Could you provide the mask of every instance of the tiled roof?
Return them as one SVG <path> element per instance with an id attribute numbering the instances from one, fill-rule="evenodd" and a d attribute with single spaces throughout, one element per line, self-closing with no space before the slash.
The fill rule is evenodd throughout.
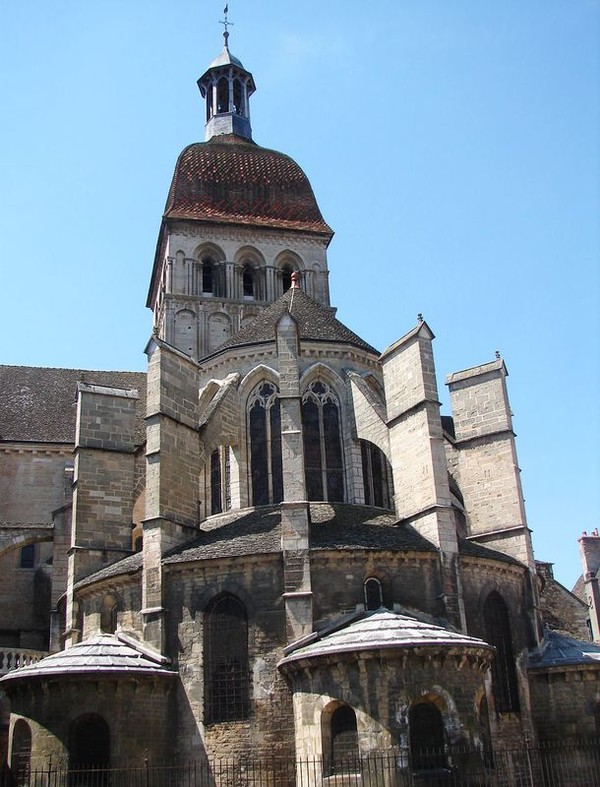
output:
<path id="1" fill-rule="evenodd" d="M 285 665 L 296 661 L 343 653 L 371 650 L 390 650 L 406 648 L 478 649 L 484 649 L 492 652 L 493 648 L 483 640 L 476 638 L 420 620 L 414 617 L 382 609 L 372 612 L 365 612 L 362 618 L 329 634 L 317 635 L 313 641 L 292 651 L 279 664 Z"/>
<path id="2" fill-rule="evenodd" d="M 150 649 L 128 637 L 117 635 L 103 634 L 84 641 L 64 650 L 46 657 L 37 662 L 12 671 L 1 680 L 5 683 L 25 679 L 76 676 L 96 677 L 100 674 L 107 675 L 132 675 L 139 677 L 171 676 L 175 674 L 165 666 L 167 660 L 158 654 L 154 654 Z"/>
<path id="3" fill-rule="evenodd" d="M 332 308 L 320 304 L 298 287 L 291 287 L 278 300 L 260 312 L 256 319 L 244 327 L 232 337 L 217 348 L 213 355 L 228 349 L 274 341 L 276 323 L 284 313 L 289 312 L 297 322 L 301 340 L 323 342 L 350 345 L 378 355 L 378 351 L 362 339 L 337 319 Z"/>
<path id="4" fill-rule="evenodd" d="M 11 441 L 65 443 L 74 443 L 76 411 L 75 403 L 77 383 L 81 382 L 121 389 L 137 389 L 140 397 L 137 402 L 136 443 L 141 444 L 145 439 L 144 417 L 145 413 L 146 375 L 141 372 L 96 371 L 71 369 L 13 366 L 0 365 L 0 440 Z"/>
<path id="5" fill-rule="evenodd" d="M 585 665 L 595 665 L 600 667 L 600 646 L 591 642 L 585 642 L 577 640 L 562 633 L 546 629 L 543 642 L 539 649 L 529 656 L 529 669 L 542 669 L 554 667 Z"/>
<path id="6" fill-rule="evenodd" d="M 263 148 L 250 141 L 232 134 L 214 136 L 208 142 L 191 144 L 183 150 L 178 159 L 164 212 L 165 218 L 189 219 L 307 231 L 332 236 L 332 230 L 324 221 L 307 177 L 299 166 L 289 157 L 279 152 Z"/>

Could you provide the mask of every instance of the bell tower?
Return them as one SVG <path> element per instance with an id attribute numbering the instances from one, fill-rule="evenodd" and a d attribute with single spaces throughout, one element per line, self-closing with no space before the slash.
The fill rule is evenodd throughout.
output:
<path id="1" fill-rule="evenodd" d="M 217 58 L 213 61 L 197 83 L 202 96 L 206 102 L 206 114 L 205 141 L 209 140 L 214 136 L 224 134 L 233 134 L 251 141 L 252 135 L 250 122 L 249 99 L 256 88 L 252 74 L 245 69 L 240 61 L 230 53 L 228 43 L 229 36 L 227 15 L 225 15 L 224 48 Z"/>

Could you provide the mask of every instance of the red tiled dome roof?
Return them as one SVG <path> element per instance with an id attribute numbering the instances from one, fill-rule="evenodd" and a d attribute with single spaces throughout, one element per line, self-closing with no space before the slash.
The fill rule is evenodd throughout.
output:
<path id="1" fill-rule="evenodd" d="M 164 213 L 165 218 L 189 219 L 307 231 L 332 236 L 332 230 L 324 221 L 309 182 L 301 168 L 289 157 L 279 152 L 261 147 L 250 141 L 232 134 L 214 136 L 208 142 L 191 144 L 182 151 L 177 162 Z"/>

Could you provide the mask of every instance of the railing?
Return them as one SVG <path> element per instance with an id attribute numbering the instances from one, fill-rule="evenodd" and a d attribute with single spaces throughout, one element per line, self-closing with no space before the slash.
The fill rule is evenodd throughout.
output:
<path id="1" fill-rule="evenodd" d="M 120 768 L 94 767 L 75 769 L 49 763 L 46 767 L 30 770 L 26 762 L 13 774 L 7 769 L 0 774 L 0 787 L 592 787 L 600 784 L 600 741 L 595 739 L 567 744 L 549 744 L 511 749 L 478 750 L 454 749 L 438 752 L 419 753 L 419 762 L 424 763 L 427 755 L 435 767 L 416 770 L 411 767 L 410 758 L 396 753 L 374 753 L 366 757 L 354 757 L 348 761 L 348 769 L 338 762 L 335 769 L 324 769 L 321 758 L 294 760 L 272 758 L 223 759 L 189 764 L 182 766 L 154 765 L 147 761 L 136 766 Z"/>
<path id="2" fill-rule="evenodd" d="M 48 654 L 47 652 L 30 649 L 18 648 L 4 648 L 0 647 L 0 675 L 4 675 L 11 671 L 20 667 L 35 663 L 40 660 Z"/>

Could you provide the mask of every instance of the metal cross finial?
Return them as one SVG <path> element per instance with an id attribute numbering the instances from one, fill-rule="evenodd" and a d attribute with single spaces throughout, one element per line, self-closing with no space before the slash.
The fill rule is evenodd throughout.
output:
<path id="1" fill-rule="evenodd" d="M 228 39 L 229 37 L 228 26 L 235 24 L 228 20 L 228 4 L 227 2 L 223 10 L 224 16 L 224 20 L 220 20 L 220 24 L 224 24 L 224 34 L 223 32 L 224 37 L 225 47 L 228 48 Z"/>

